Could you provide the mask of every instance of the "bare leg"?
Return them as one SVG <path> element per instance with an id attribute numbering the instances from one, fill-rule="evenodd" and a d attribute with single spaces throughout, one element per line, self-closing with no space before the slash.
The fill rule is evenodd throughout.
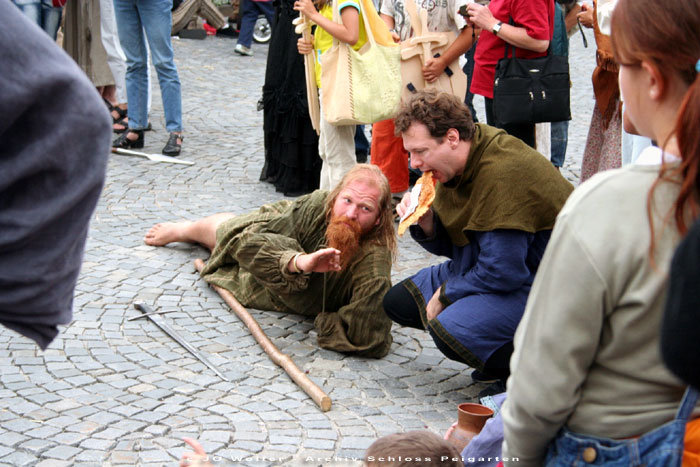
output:
<path id="1" fill-rule="evenodd" d="M 144 240 L 146 244 L 154 246 L 163 246 L 173 242 L 178 242 L 197 243 L 202 245 L 212 251 L 216 243 L 216 231 L 220 224 L 236 216 L 231 213 L 219 213 L 193 222 L 161 223 L 154 225 L 145 235 Z"/>

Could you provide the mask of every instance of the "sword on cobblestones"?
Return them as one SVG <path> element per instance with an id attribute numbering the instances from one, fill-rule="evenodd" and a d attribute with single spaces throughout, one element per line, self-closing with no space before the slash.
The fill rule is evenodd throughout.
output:
<path id="1" fill-rule="evenodd" d="M 142 315 L 150 320 L 170 337 L 183 347 L 190 353 L 225 381 L 229 381 L 203 354 L 196 349 L 181 336 L 165 321 L 157 321 L 154 317 L 157 313 L 152 310 L 149 306 L 143 303 L 135 303 L 134 307 L 145 315 Z"/>
<path id="2" fill-rule="evenodd" d="M 236 315 L 241 319 L 257 342 L 274 363 L 281 367 L 294 382 L 320 407 L 323 412 L 329 411 L 332 403 L 330 397 L 303 372 L 299 369 L 290 357 L 279 350 L 266 335 L 257 322 L 250 314 L 244 306 L 239 303 L 232 293 L 225 289 L 216 285 L 210 284 L 212 288 L 216 291 L 229 306 Z M 197 271 L 201 273 L 205 265 L 204 261 L 200 259 L 196 259 L 194 263 Z"/>
<path id="3" fill-rule="evenodd" d="M 115 154 L 133 156 L 143 157 L 156 162 L 165 162 L 188 165 L 193 165 L 195 162 L 179 159 L 174 157 L 158 154 L 152 154 L 120 148 L 112 148 L 111 151 Z"/>

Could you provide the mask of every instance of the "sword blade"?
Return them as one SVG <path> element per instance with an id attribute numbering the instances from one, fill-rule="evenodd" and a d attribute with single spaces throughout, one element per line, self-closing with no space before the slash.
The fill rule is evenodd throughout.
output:
<path id="1" fill-rule="evenodd" d="M 157 154 L 152 154 L 120 148 L 112 148 L 112 152 L 116 154 L 136 156 L 148 158 L 150 160 L 160 162 L 165 162 L 188 165 L 193 165 L 194 162 L 176 158 L 169 156 Z"/>
<path id="2" fill-rule="evenodd" d="M 229 381 L 208 359 L 183 338 L 173 329 L 165 321 L 161 322 L 155 320 L 153 315 L 156 314 L 149 306 L 143 303 L 135 303 L 135 308 L 143 313 L 150 320 L 164 332 L 199 360 L 225 381 Z"/>

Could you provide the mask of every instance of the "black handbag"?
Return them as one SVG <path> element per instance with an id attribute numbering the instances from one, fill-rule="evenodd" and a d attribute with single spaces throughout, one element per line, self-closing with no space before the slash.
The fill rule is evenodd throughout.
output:
<path id="1" fill-rule="evenodd" d="M 513 45 L 512 58 L 508 57 L 510 44 L 506 43 L 504 58 L 500 59 L 496 67 L 494 86 L 493 111 L 497 125 L 520 123 L 532 123 L 566 121 L 571 120 L 570 103 L 570 81 L 568 57 L 551 54 L 549 48 L 546 56 L 530 59 L 516 58 L 516 49 Z M 514 24 L 511 17 L 509 24 Z"/>

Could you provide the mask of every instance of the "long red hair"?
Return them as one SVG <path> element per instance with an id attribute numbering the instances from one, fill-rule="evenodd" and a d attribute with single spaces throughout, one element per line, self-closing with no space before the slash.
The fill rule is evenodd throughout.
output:
<path id="1" fill-rule="evenodd" d="M 651 251 L 654 244 L 654 232 L 651 211 L 653 192 L 660 181 L 680 182 L 680 191 L 669 213 L 674 219 L 679 232 L 683 235 L 688 231 L 688 216 L 695 220 L 700 212 L 698 196 L 700 192 L 700 74 L 696 69 L 700 56 L 700 3 L 695 0 L 667 0 L 663 2 L 656 0 L 619 0 L 612 15 L 611 38 L 614 55 L 617 63 L 640 63 L 644 61 L 654 64 L 668 84 L 672 77 L 678 76 L 689 86 L 678 112 L 672 135 L 676 137 L 679 146 L 681 162 L 679 166 L 662 164 L 658 177 L 648 194 L 647 207 L 652 236 Z M 662 149 L 668 141 L 658 141 Z"/>

